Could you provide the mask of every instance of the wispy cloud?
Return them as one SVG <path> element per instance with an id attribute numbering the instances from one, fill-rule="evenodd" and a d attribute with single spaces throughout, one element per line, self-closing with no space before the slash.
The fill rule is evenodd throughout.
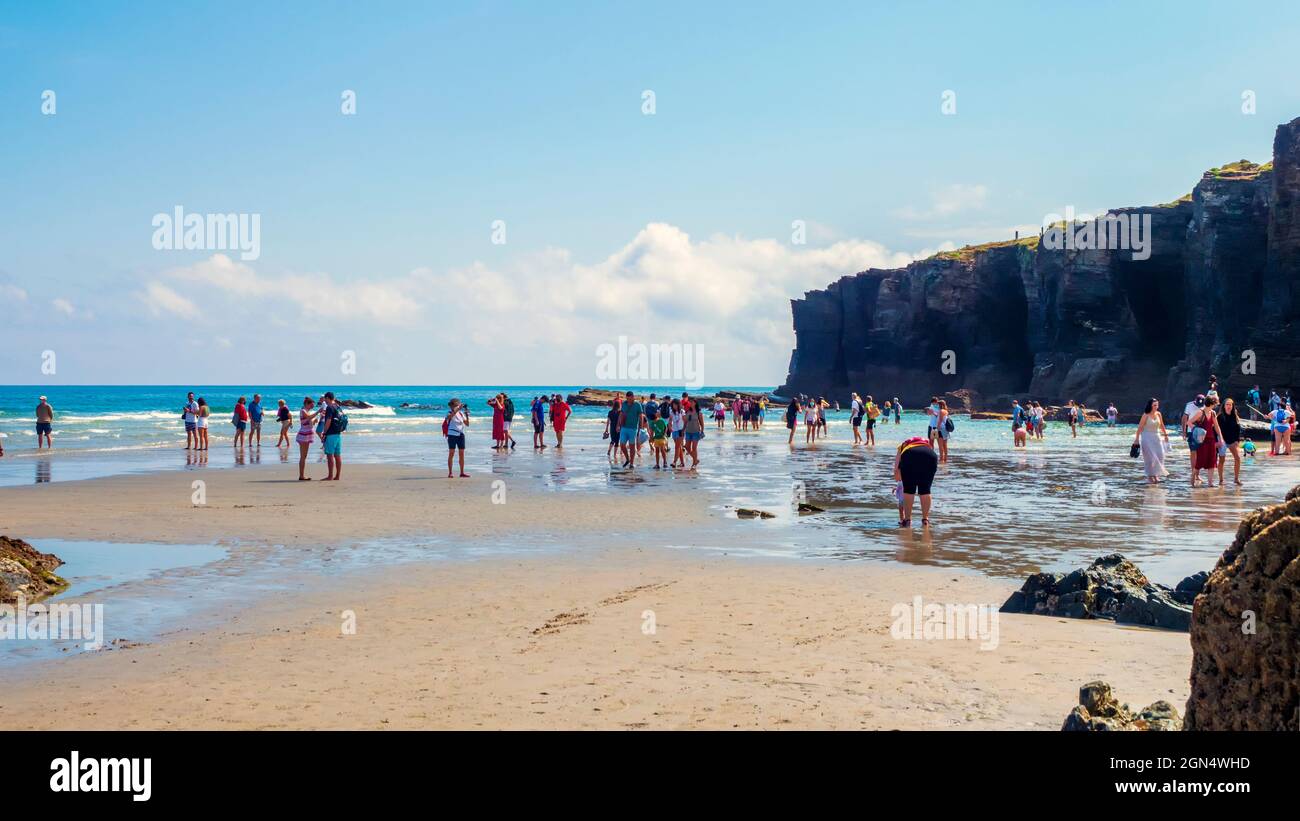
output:
<path id="1" fill-rule="evenodd" d="M 895 215 L 908 220 L 928 220 L 948 217 L 960 213 L 981 209 L 986 205 L 988 192 L 986 185 L 979 184 L 966 184 L 956 183 L 931 191 L 929 206 L 923 207 L 905 206 L 897 211 Z"/>

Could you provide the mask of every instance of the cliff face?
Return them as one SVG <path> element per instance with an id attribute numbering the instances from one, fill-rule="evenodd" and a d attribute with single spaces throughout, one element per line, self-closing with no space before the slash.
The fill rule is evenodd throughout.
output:
<path id="1" fill-rule="evenodd" d="M 792 301 L 796 346 L 781 395 L 804 393 L 846 400 L 849 391 L 902 398 L 912 408 L 936 394 L 963 388 L 976 392 L 986 405 L 999 405 L 1011 395 L 1055 404 L 1074 399 L 1095 407 L 1113 401 L 1126 411 L 1155 395 L 1179 408 L 1217 373 L 1223 386 L 1238 396 L 1250 386 L 1300 388 L 1300 242 L 1300 118 L 1278 128 L 1271 165 L 1236 163 L 1206 173 L 1188 198 L 1162 206 L 1119 209 L 1109 212 L 1127 225 L 1147 225 L 1147 251 L 1135 254 L 1133 243 L 1061 243 L 1059 234 L 961 249 L 890 270 L 867 269 Z M 1253 350 L 1256 373 L 1242 373 L 1244 351 Z"/>

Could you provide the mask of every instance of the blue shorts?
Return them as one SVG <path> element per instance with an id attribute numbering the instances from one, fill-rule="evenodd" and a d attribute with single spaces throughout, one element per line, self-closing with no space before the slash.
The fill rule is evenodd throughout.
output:
<path id="1" fill-rule="evenodd" d="M 693 433 L 688 432 L 684 433 L 684 437 L 685 441 L 690 442 L 695 442 L 701 440 L 702 434 L 697 432 Z"/>
<path id="2" fill-rule="evenodd" d="M 450 434 L 447 436 L 449 451 L 453 451 L 457 449 L 464 450 L 466 446 L 466 438 L 464 433 L 457 434 Z"/>
<path id="3" fill-rule="evenodd" d="M 627 427 L 621 429 L 619 436 L 619 441 L 623 443 L 632 443 L 636 441 L 638 436 L 638 428 L 625 428 Z"/>
<path id="4" fill-rule="evenodd" d="M 672 438 L 679 439 L 683 438 L 684 432 L 683 430 L 672 431 Z"/>
<path id="5" fill-rule="evenodd" d="M 329 455 L 337 456 L 341 455 L 341 434 L 335 434 L 331 435 L 327 435 L 324 440 L 324 454 Z"/>
<path id="6" fill-rule="evenodd" d="M 238 420 L 235 424 L 236 429 L 238 432 L 242 432 L 246 430 L 247 423 Z"/>
<path id="7" fill-rule="evenodd" d="M 188 432 L 196 430 L 196 422 L 184 422 L 186 432 Z"/>
<path id="8" fill-rule="evenodd" d="M 48 422 L 36 422 L 36 433 L 39 435 L 47 435 L 51 433 L 52 423 Z"/>

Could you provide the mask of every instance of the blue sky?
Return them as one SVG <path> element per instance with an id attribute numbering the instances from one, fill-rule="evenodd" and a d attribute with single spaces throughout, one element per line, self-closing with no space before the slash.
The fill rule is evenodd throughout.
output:
<path id="1" fill-rule="evenodd" d="M 217 4 L 0 4 L 0 273 L 0 382 L 318 382 L 337 374 L 341 350 L 356 351 L 360 383 L 593 383 L 594 346 L 618 338 L 705 344 L 709 383 L 778 384 L 792 346 L 787 299 L 868 265 L 893 264 L 952 245 L 1002 238 L 1055 212 L 1166 202 L 1188 192 L 1204 169 L 1238 158 L 1268 159 L 1275 125 L 1300 115 L 1300 15 L 1287 4 L 1117 3 L 844 3 L 802 8 L 773 3 Z M 260 214 L 261 254 L 253 261 L 153 248 L 151 219 L 180 205 L 188 212 Z M 44 349 L 58 353 L 57 374 L 39 373 Z M 791 244 L 793 220 L 807 224 L 808 245 Z M 339 111 L 342 91 L 356 91 L 356 115 Z M 957 114 L 941 114 L 943 91 L 956 91 Z M 1244 90 L 1254 91 L 1257 114 L 1241 113 Z M 493 220 L 506 223 L 506 243 L 491 242 Z M 56 92 L 56 114 L 40 111 L 46 89 Z M 655 114 L 641 113 L 644 90 L 655 92 Z"/>

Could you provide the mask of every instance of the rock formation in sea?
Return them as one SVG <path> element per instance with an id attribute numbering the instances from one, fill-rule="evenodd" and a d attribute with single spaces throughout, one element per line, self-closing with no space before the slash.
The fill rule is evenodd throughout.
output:
<path id="1" fill-rule="evenodd" d="M 791 301 L 796 343 L 781 395 L 821 395 L 846 401 L 850 391 L 899 397 L 913 409 L 933 395 L 965 388 L 978 398 L 978 409 L 1004 410 L 1011 396 L 1059 404 L 1073 398 L 1094 409 L 1112 401 L 1129 413 L 1154 394 L 1179 407 L 1217 373 L 1222 387 L 1239 396 L 1252 384 L 1300 390 L 1300 167 L 1300 118 L 1277 128 L 1272 162 L 1261 166 L 1244 160 L 1207 171 L 1189 195 L 1168 204 L 1112 210 L 1113 216 L 1151 220 L 1148 258 L 1127 249 L 1061 247 L 1035 236 L 943 252 L 900 269 L 868 269 Z M 1252 351 L 1255 374 L 1242 373 L 1243 353 Z M 955 367 L 942 369 L 948 351 Z"/>
<path id="2" fill-rule="evenodd" d="M 1300 731 L 1300 486 L 1295 487 L 1282 504 L 1256 510 L 1244 518 L 1230 547 L 1225 551 L 1195 600 L 1190 633 L 1193 655 L 1185 728 L 1191 730 L 1231 730 Z"/>
<path id="3" fill-rule="evenodd" d="M 0 604 L 15 604 L 20 595 L 29 603 L 67 588 L 67 582 L 53 572 L 64 562 L 52 554 L 41 553 L 24 541 L 0 535 Z"/>
<path id="4" fill-rule="evenodd" d="M 1173 589 L 1150 582 L 1137 566 L 1120 554 L 1111 554 L 1097 559 L 1089 567 L 1068 573 L 1039 573 L 1029 576 L 1022 588 L 1011 595 L 999 611 L 1063 617 L 1111 619 L 1117 622 L 1187 631 L 1191 622 L 1192 604 L 1204 580 L 1204 574 L 1189 576 Z"/>

